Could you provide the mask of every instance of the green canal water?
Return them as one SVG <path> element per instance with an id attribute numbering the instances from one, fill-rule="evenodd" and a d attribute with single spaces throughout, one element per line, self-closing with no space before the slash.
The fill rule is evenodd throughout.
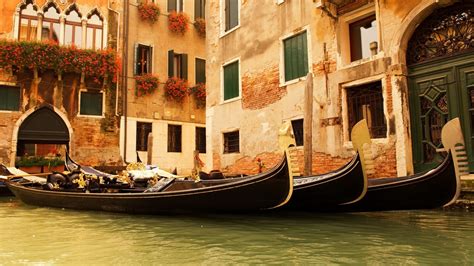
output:
<path id="1" fill-rule="evenodd" d="M 26 205 L 13 198 L 2 198 L 0 202 L 0 265 L 153 265 L 182 264 L 190 265 L 201 264 L 209 265 L 238 264 L 284 264 L 288 265 L 329 264 L 357 264 L 380 265 L 392 264 L 455 265 L 474 265 L 474 213 L 458 211 L 412 211 L 326 214 L 304 213 L 273 213 L 245 215 L 184 215 L 160 216 L 132 215 L 35 207 Z"/>

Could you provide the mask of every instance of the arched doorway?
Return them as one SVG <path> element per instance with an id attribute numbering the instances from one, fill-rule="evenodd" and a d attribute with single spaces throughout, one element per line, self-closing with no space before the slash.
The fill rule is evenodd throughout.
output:
<path id="1" fill-rule="evenodd" d="M 47 106 L 43 106 L 31 113 L 21 124 L 18 131 L 16 156 L 37 155 L 41 156 L 52 155 L 56 155 L 61 150 L 69 148 L 70 134 L 68 127 L 62 118 L 54 111 L 53 107 Z"/>
<path id="2" fill-rule="evenodd" d="M 462 2 L 446 8 L 438 9 L 417 27 L 408 44 L 407 53 L 407 62 L 409 74 L 409 94 L 414 167 L 416 172 L 433 168 L 440 162 L 445 155 L 437 151 L 441 146 L 441 129 L 448 120 L 455 117 L 460 117 L 464 133 L 469 160 L 470 171 L 474 170 L 474 71 L 474 5 Z"/>

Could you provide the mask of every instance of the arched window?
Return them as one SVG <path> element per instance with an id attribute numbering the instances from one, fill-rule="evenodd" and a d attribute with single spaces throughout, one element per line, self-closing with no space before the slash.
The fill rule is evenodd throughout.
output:
<path id="1" fill-rule="evenodd" d="M 60 30 L 59 10 L 51 3 L 44 9 L 44 16 L 42 26 L 42 30 L 41 39 L 44 40 L 50 40 L 55 42 L 59 42 Z"/>
<path id="2" fill-rule="evenodd" d="M 65 31 L 65 44 L 68 45 L 73 45 L 77 47 L 78 48 L 82 48 L 82 26 L 81 19 L 82 15 L 78 12 L 76 7 L 73 7 L 73 8 L 66 12 Z"/>
<path id="3" fill-rule="evenodd" d="M 89 49 L 100 49 L 104 48 L 103 39 L 103 21 L 96 10 L 88 17 L 87 25 L 87 29 L 86 48 Z"/>
<path id="4" fill-rule="evenodd" d="M 33 4 L 31 0 L 29 0 L 21 7 L 20 12 L 20 26 L 18 39 L 25 41 L 31 41 L 36 39 L 36 36 L 38 23 L 37 8 Z"/>

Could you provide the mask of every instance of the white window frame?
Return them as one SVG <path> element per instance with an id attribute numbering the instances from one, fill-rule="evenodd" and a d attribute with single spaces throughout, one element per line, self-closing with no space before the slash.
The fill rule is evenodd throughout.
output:
<path id="1" fill-rule="evenodd" d="M 301 81 L 306 81 L 306 75 L 289 81 L 285 81 L 285 61 L 284 44 L 284 40 L 285 40 L 306 31 L 307 45 L 308 67 L 308 72 L 313 74 L 312 61 L 312 46 L 310 37 L 311 33 L 309 25 L 307 25 L 302 28 L 282 36 L 279 38 L 280 52 L 279 76 L 280 82 L 280 87 L 281 87 L 297 83 Z"/>
<path id="2" fill-rule="evenodd" d="M 220 103 L 223 104 L 241 100 L 242 98 L 242 84 L 241 61 L 240 57 L 237 57 L 223 63 L 221 67 L 221 92 Z M 238 66 L 239 74 L 238 78 L 239 94 L 238 96 L 230 99 L 224 100 L 224 91 L 225 87 L 224 80 L 224 67 L 231 64 L 237 62 L 238 62 Z"/>
<path id="3" fill-rule="evenodd" d="M 86 89 L 81 89 L 80 91 L 79 89 L 78 104 L 78 112 L 77 117 L 94 118 L 99 118 L 97 119 L 105 118 L 105 107 L 106 91 L 102 90 L 99 90 L 100 93 L 102 93 L 102 114 L 100 115 L 87 115 L 81 114 L 81 98 L 82 92 L 91 92 Z"/>
<path id="4" fill-rule="evenodd" d="M 225 28 L 226 21 L 225 20 L 225 0 L 220 0 L 220 36 L 218 37 L 222 38 L 231 33 L 235 31 L 240 28 L 241 24 L 241 0 L 238 0 L 238 24 L 234 27 L 226 31 Z"/>

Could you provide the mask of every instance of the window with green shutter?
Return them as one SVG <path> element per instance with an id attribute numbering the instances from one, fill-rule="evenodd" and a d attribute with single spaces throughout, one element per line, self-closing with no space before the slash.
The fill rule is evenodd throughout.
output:
<path id="1" fill-rule="evenodd" d="M 194 17 L 195 19 L 200 18 L 205 18 L 205 0 L 196 0 L 194 1 L 195 5 L 195 13 Z"/>
<path id="2" fill-rule="evenodd" d="M 237 62 L 234 62 L 224 66 L 223 74 L 224 82 L 224 100 L 226 100 L 234 98 L 239 96 L 239 61 L 235 61 Z"/>
<path id="3" fill-rule="evenodd" d="M 224 0 L 225 2 L 225 31 L 228 31 L 238 26 L 239 22 L 239 0 Z"/>
<path id="4" fill-rule="evenodd" d="M 285 81 L 288 81 L 308 75 L 308 63 L 307 40 L 307 35 L 306 31 L 303 32 L 291 37 L 284 40 L 284 61 L 285 77 Z"/>
<path id="5" fill-rule="evenodd" d="M 103 93 L 101 92 L 92 92 L 86 91 L 88 92 L 82 91 L 80 97 L 80 114 L 83 115 L 102 116 L 103 112 Z"/>
<path id="6" fill-rule="evenodd" d="M 0 85 L 0 110 L 17 111 L 19 110 L 20 102 L 20 88 L 15 86 L 12 86 Z"/>
<path id="7" fill-rule="evenodd" d="M 196 84 L 201 83 L 206 83 L 206 75 L 205 71 L 206 65 L 206 61 L 202 59 L 198 58 L 196 58 L 195 61 L 195 82 Z"/>

